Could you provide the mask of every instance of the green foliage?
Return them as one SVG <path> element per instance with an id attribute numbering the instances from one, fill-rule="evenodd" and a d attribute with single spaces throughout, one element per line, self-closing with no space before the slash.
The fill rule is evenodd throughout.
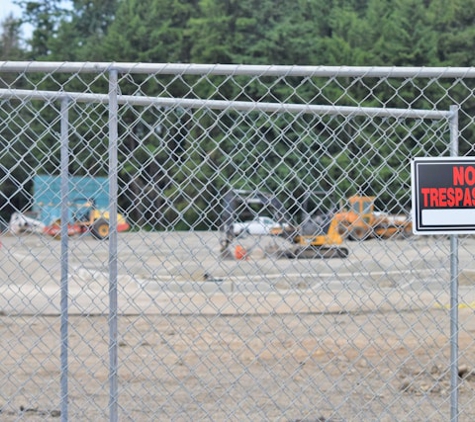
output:
<path id="1" fill-rule="evenodd" d="M 1 25 L 0 52 L 0 60 L 22 60 L 24 57 L 24 51 L 22 50 L 20 42 L 21 36 L 20 30 L 21 22 L 15 19 L 9 15 Z"/>
<path id="2" fill-rule="evenodd" d="M 375 66 L 471 66 L 475 33 L 475 0 L 294 0 L 61 0 L 17 1 L 23 10 L 22 21 L 4 21 L 0 52 L 3 60 L 98 61 L 173 63 L 206 63 Z M 222 209 L 212 200 L 232 188 L 257 189 L 276 193 L 292 212 L 307 190 L 324 190 L 341 199 L 355 193 L 378 194 L 379 205 L 389 209 L 408 202 L 408 170 L 404 163 L 408 156 L 447 153 L 447 134 L 441 126 L 429 126 L 422 122 L 301 114 L 192 110 L 175 107 L 120 107 L 119 125 L 122 205 L 139 227 L 190 229 L 215 228 Z M 472 117 L 475 113 L 472 83 L 457 84 L 443 79 L 422 88 L 402 79 L 371 79 L 286 77 L 276 81 L 274 77 L 174 76 L 120 75 L 121 94 L 165 97 L 303 104 L 402 108 L 447 109 L 454 103 L 463 102 L 459 118 L 462 139 L 473 139 Z M 19 151 L 32 151 L 25 157 L 32 172 L 42 165 L 44 171 L 56 171 L 59 162 L 58 135 L 58 110 L 35 102 L 23 109 L 0 132 L 1 147 L 7 148 L 9 139 Z M 72 124 L 70 174 L 107 174 L 108 116 L 104 105 L 75 104 L 69 111 Z M 108 92 L 108 82 L 104 75 L 83 74 L 77 79 L 61 73 L 52 78 L 30 74 L 27 80 L 2 74 L 1 87 L 55 90 L 59 88 L 74 92 Z M 21 181 L 29 178 L 14 165 L 18 157 L 9 149 L 2 160 L 3 169 Z M 33 35 L 26 47 L 19 44 L 20 22 L 33 24 Z M 460 142 L 461 153 L 474 153 L 471 142 Z M 14 205 L 21 208 L 29 198 L 15 194 Z M 4 193 L 16 188 L 12 179 L 1 186 Z M 0 112 L 8 118 L 9 107 Z M 28 127 L 19 134 L 26 121 Z"/>

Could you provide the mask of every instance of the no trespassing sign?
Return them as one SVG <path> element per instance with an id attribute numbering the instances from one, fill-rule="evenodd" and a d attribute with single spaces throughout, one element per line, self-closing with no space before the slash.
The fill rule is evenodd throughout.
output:
<path id="1" fill-rule="evenodd" d="M 412 205 L 413 233 L 418 234 L 454 234 L 471 233 L 475 231 L 475 157 L 429 158 L 414 158 L 411 163 Z"/>

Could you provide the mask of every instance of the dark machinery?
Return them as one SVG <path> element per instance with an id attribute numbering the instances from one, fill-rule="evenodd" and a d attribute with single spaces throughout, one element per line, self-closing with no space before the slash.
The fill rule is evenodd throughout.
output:
<path id="1" fill-rule="evenodd" d="M 221 243 L 221 254 L 229 254 L 228 248 L 236 237 L 233 230 L 233 224 L 239 216 L 246 214 L 252 216 L 260 211 L 253 208 L 264 209 L 273 216 L 276 222 L 280 223 L 283 229 L 279 235 L 289 241 L 290 245 L 286 250 L 281 251 L 281 255 L 288 258 L 304 259 L 325 258 L 344 258 L 348 256 L 348 250 L 341 246 L 343 239 L 338 230 L 338 222 L 334 217 L 336 213 L 336 207 L 331 206 L 324 210 L 320 207 L 324 202 L 320 196 L 324 192 L 310 192 L 306 194 L 301 209 L 303 215 L 299 225 L 292 224 L 285 207 L 276 197 L 270 194 L 258 191 L 233 190 L 224 195 L 224 201 L 222 221 L 222 230 L 225 236 Z"/>

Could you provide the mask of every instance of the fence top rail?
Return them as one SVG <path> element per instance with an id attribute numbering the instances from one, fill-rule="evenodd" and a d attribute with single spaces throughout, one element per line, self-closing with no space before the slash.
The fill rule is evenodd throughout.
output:
<path id="1" fill-rule="evenodd" d="M 22 72 L 26 73 L 37 72 L 64 73 L 101 73 L 116 70 L 122 73 L 151 74 L 159 74 L 218 75 L 278 76 L 323 77 L 356 77 L 433 78 L 475 78 L 475 67 L 416 67 L 376 66 L 313 66 L 279 65 L 197 64 L 106 62 L 47 62 L 25 61 L 0 61 L 0 73 L 15 72 Z"/>
<path id="2" fill-rule="evenodd" d="M 207 108 L 217 110 L 224 110 L 231 109 L 241 111 L 260 111 L 270 113 L 298 113 L 324 115 L 363 116 L 405 118 L 440 120 L 453 117 L 453 112 L 449 110 L 432 110 L 366 107 L 327 105 L 287 104 L 260 102 L 228 101 L 222 100 L 206 100 L 179 98 L 118 95 L 117 100 L 119 104 L 127 104 L 137 106 L 146 106 L 153 105 L 161 107 L 170 107 L 179 106 L 185 108 Z M 106 104 L 111 100 L 108 94 L 81 93 L 58 91 L 0 89 L 0 99 L 35 100 L 47 101 L 66 100 L 81 102 L 92 102 Z"/>

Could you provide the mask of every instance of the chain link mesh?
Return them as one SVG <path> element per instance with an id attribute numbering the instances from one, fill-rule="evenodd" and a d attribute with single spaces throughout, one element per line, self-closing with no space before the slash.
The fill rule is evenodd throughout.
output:
<path id="1" fill-rule="evenodd" d="M 473 155 L 473 75 L 468 69 L 328 68 L 294 67 L 56 63 L 5 63 L 0 63 L 0 212 L 2 231 L 0 239 L 1 318 L 0 409 L 2 420 L 106 420 L 324 420 L 328 421 L 393 420 L 448 420 L 451 407 L 449 305 L 450 247 L 448 236 L 413 236 L 411 229 L 411 158 L 450 156 L 449 107 L 459 106 L 459 155 Z M 460 236 L 459 243 L 459 418 L 469 421 L 475 416 L 473 393 L 473 236 Z M 351 210 L 360 205 L 375 208 L 351 221 Z M 118 70 L 117 86 L 110 85 L 109 70 Z M 117 120 L 117 139 L 111 139 L 110 123 Z M 268 217 L 271 225 L 255 224 L 257 217 Z"/>

